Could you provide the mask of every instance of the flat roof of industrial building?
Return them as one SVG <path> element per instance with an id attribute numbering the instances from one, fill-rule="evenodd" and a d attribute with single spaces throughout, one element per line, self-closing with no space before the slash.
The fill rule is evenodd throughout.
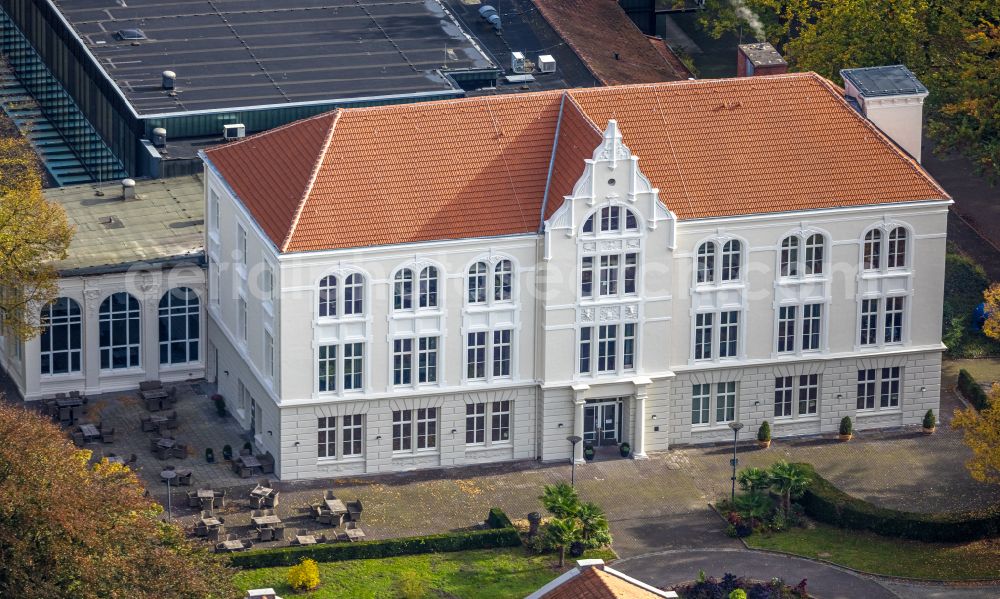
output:
<path id="1" fill-rule="evenodd" d="M 497 69 L 491 58 L 476 44 L 439 0 L 175 0 L 171 2 L 144 0 L 52 0 L 140 116 L 232 108 L 457 91 L 455 83 L 439 73 Z M 162 71 L 176 72 L 176 88 L 172 94 L 162 88 Z"/>

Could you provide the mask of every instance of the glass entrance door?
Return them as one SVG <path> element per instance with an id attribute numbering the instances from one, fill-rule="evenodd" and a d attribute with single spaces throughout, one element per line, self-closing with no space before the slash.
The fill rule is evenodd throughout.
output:
<path id="1" fill-rule="evenodd" d="M 620 426 L 621 402 L 616 401 L 587 404 L 584 409 L 584 441 L 593 445 L 617 445 L 620 441 Z"/>

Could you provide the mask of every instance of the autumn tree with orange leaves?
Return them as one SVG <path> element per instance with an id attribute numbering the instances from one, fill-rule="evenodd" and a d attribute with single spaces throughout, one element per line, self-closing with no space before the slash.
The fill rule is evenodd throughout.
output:
<path id="1" fill-rule="evenodd" d="M 162 508 L 146 496 L 135 474 L 127 467 L 104 460 L 92 465 L 90 451 L 76 449 L 56 426 L 38 414 L 0 400 L 0 597 L 27 599 L 64 599 L 227 598 L 237 596 L 230 581 L 230 572 L 214 555 L 188 541 L 179 527 L 160 521 Z"/>
<path id="2" fill-rule="evenodd" d="M 995 383 L 989 393 L 987 407 L 977 411 L 973 406 L 962 410 L 956 410 L 951 426 L 963 431 L 965 444 L 973 451 L 973 457 L 966 465 L 973 478 L 979 481 L 1000 484 L 1000 384 Z"/>

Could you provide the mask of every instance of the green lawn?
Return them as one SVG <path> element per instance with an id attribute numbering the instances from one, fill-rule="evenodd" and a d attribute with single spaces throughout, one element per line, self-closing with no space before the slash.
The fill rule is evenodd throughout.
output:
<path id="1" fill-rule="evenodd" d="M 445 597 L 496 599 L 527 595 L 559 575 L 557 555 L 532 555 L 522 548 L 509 549 L 483 550 L 409 556 L 392 558 L 320 563 L 321 587 L 313 592 L 293 596 L 312 599 L 349 597 L 358 599 L 393 598 L 401 597 L 401 577 L 421 580 L 428 597 Z M 272 586 L 279 595 L 286 597 L 294 595 L 286 582 L 287 567 L 242 571 L 235 576 L 235 583 L 242 590 Z M 602 558 L 609 561 L 615 557 L 611 551 L 588 552 L 587 557 Z M 567 557 L 567 567 L 575 563 Z"/>
<path id="2" fill-rule="evenodd" d="M 986 337 L 981 331 L 973 330 L 973 311 L 983 300 L 982 292 L 990 285 L 990 281 L 983 269 L 970 258 L 957 252 L 955 246 L 949 246 L 949 251 L 946 257 L 945 284 L 943 312 L 943 341 L 948 347 L 947 356 L 954 358 L 979 358 L 1000 356 L 1000 342 Z"/>
<path id="3" fill-rule="evenodd" d="M 766 535 L 756 533 L 745 539 L 750 547 L 776 550 L 812 558 L 821 558 L 837 564 L 873 573 L 900 577 L 950 580 L 1000 578 L 1000 539 L 960 544 L 926 543 L 880 536 L 872 533 L 841 529 L 818 523 L 814 529 L 795 528 L 785 532 Z"/>

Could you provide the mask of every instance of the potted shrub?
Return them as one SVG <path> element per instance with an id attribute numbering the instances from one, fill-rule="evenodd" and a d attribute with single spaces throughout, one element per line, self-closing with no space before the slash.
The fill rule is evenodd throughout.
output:
<path id="1" fill-rule="evenodd" d="M 936 418 L 934 414 L 932 409 L 929 409 L 924 416 L 922 425 L 924 434 L 933 434 L 936 429 Z"/>
<path id="2" fill-rule="evenodd" d="M 630 443 L 624 442 L 619 445 L 619 449 L 621 457 L 626 458 L 629 456 L 631 450 Z"/>
<path id="3" fill-rule="evenodd" d="M 841 421 L 839 431 L 838 439 L 841 441 L 850 441 L 853 436 L 853 425 L 849 416 L 845 416 Z"/>
<path id="4" fill-rule="evenodd" d="M 205 458 L 208 463 L 214 463 L 215 460 L 214 455 L 214 450 L 210 447 L 205 449 Z"/>
<path id="5" fill-rule="evenodd" d="M 594 459 L 595 453 L 595 448 L 591 445 L 585 445 L 583 450 L 584 458 L 589 461 Z"/>
<path id="6" fill-rule="evenodd" d="M 233 451 L 230 445 L 226 444 L 223 449 L 223 459 L 226 461 L 231 461 L 233 456 Z"/>
<path id="7" fill-rule="evenodd" d="M 224 399 L 220 394 L 213 394 L 211 398 L 215 405 L 218 416 L 222 417 L 226 417 L 226 407 Z"/>
<path id="8" fill-rule="evenodd" d="M 771 429 L 768 421 L 764 420 L 760 426 L 757 433 L 757 442 L 759 447 L 765 449 L 769 447 L 771 443 Z"/>
<path id="9" fill-rule="evenodd" d="M 244 443 L 243 448 L 244 451 L 249 451 L 252 455 L 253 451 L 253 447 L 252 444 L 248 441 Z"/>

